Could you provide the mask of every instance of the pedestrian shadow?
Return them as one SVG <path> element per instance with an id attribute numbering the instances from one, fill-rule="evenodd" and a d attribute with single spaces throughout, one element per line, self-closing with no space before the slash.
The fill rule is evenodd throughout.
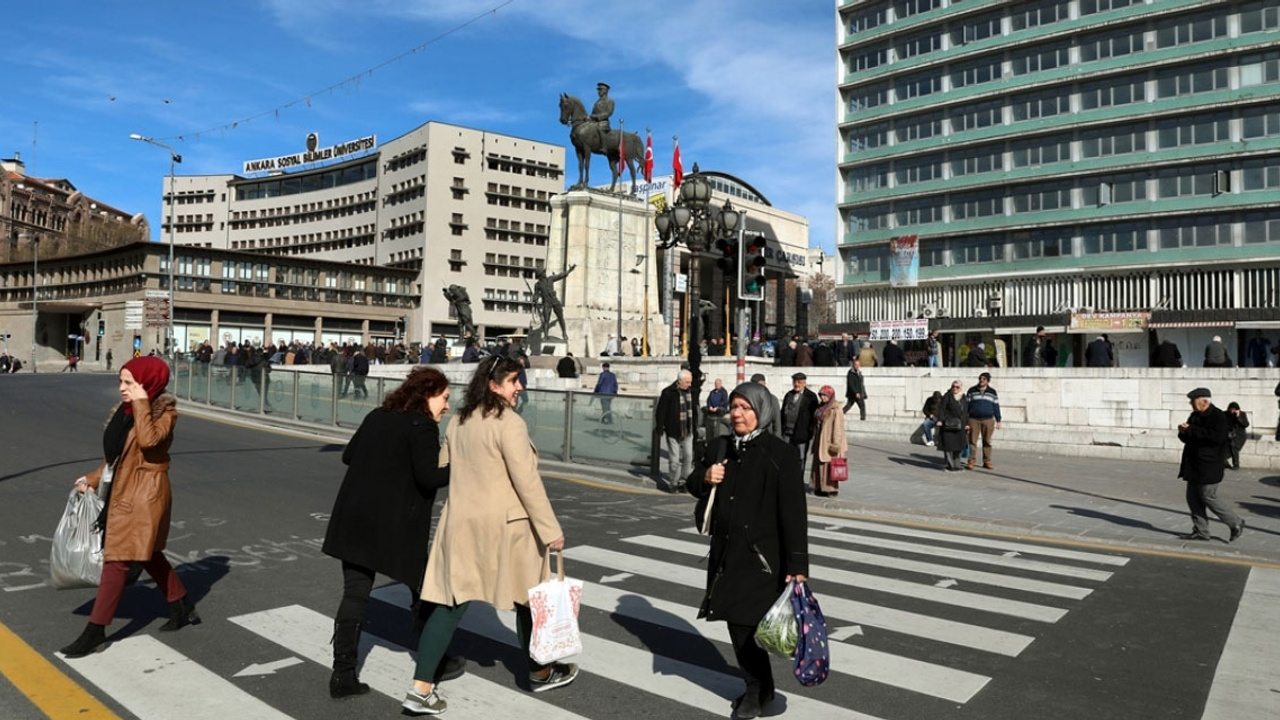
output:
<path id="1" fill-rule="evenodd" d="M 114 619 L 127 619 L 126 623 L 109 635 L 109 640 L 116 641 L 130 637 L 156 620 L 165 621 L 169 620 L 169 607 L 162 590 L 157 590 L 156 584 L 147 573 L 143 572 L 137 583 L 124 589 Z M 197 561 L 174 566 L 173 571 L 179 574 L 188 596 L 196 606 L 200 604 L 214 585 L 230 572 L 229 558 L 225 556 L 210 556 Z M 91 599 L 72 611 L 77 615 L 87 616 L 91 614 L 95 601 Z"/>
<path id="2" fill-rule="evenodd" d="M 638 595 L 625 595 L 618 600 L 617 610 L 609 616 L 614 622 L 640 640 L 653 657 L 653 670 L 655 674 L 680 676 L 697 686 L 703 678 L 683 674 L 691 665 L 735 677 L 739 672 L 728 663 L 716 644 L 702 636 L 690 622 L 679 615 L 655 608 L 646 598 Z M 735 696 L 722 696 L 731 701 Z"/>
<path id="3" fill-rule="evenodd" d="M 1280 487 L 1280 476 L 1269 476 L 1265 477 L 1259 478 L 1258 482 L 1262 484 L 1274 487 Z M 1 481 L 5 478 L 0 478 Z"/>
<path id="4" fill-rule="evenodd" d="M 40 471 L 71 465 L 87 465 L 93 463 L 99 463 L 103 460 L 97 456 L 93 457 L 63 461 L 26 469 L 22 469 L 17 472 L 6 475 L 0 476 L 0 482 L 25 476 Z"/>
<path id="5" fill-rule="evenodd" d="M 1241 502 L 1237 503 L 1238 507 L 1256 515 L 1269 518 L 1280 518 L 1280 498 L 1274 498 L 1254 495 L 1254 499 L 1267 501 L 1272 504 L 1249 502 Z"/>
<path id="6" fill-rule="evenodd" d="M 936 470 L 945 468 L 945 460 L 941 459 L 935 460 L 931 460 L 923 459 L 927 456 L 913 455 L 909 457 L 889 456 L 887 459 L 899 465 L 910 466 Z"/>
<path id="7" fill-rule="evenodd" d="M 1148 530 L 1159 533 L 1177 536 L 1180 532 L 1157 527 L 1148 522 L 1131 518 L 1098 511 L 1092 509 L 1057 505 L 1050 505 L 1049 508 L 1064 510 L 1069 514 L 1085 518 L 1102 520 L 1122 526 Z"/>

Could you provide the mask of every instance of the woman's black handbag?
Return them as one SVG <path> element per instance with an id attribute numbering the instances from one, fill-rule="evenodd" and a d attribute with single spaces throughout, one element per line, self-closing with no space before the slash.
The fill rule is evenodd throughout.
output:
<path id="1" fill-rule="evenodd" d="M 943 430 L 950 430 L 954 431 L 962 429 L 962 424 L 959 418 L 950 417 L 943 420 Z"/>

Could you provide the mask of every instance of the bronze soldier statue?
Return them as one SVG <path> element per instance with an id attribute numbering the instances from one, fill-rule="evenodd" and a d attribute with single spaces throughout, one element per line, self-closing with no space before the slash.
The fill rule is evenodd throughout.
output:
<path id="1" fill-rule="evenodd" d="M 464 337 L 469 333 L 474 336 L 477 328 L 473 323 L 469 295 L 464 287 L 455 284 L 444 288 L 442 292 L 452 307 L 459 326 L 459 334 Z"/>
<path id="2" fill-rule="evenodd" d="M 534 295 L 535 309 L 538 313 L 541 327 L 541 332 L 544 337 L 551 326 L 551 316 L 553 312 L 562 330 L 562 338 L 567 339 L 567 331 L 563 315 L 563 305 L 556 295 L 554 283 L 565 278 L 576 268 L 576 264 L 568 267 L 565 271 L 552 275 L 547 275 L 545 269 L 540 268 L 536 271 L 537 279 L 534 286 Z"/>
<path id="3" fill-rule="evenodd" d="M 602 82 L 597 84 L 598 99 L 594 104 L 589 118 L 596 123 L 602 138 L 608 139 L 608 134 L 611 130 L 610 119 L 615 109 L 614 101 L 607 96 L 611 86 L 607 84 Z"/>

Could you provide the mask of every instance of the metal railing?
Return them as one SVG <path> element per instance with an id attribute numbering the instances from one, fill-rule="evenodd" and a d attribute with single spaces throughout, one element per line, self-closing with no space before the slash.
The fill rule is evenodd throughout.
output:
<path id="1" fill-rule="evenodd" d="M 179 399 L 232 412 L 266 417 L 322 427 L 357 428 L 366 416 L 401 384 L 398 378 L 341 375 L 217 365 L 179 360 L 174 363 L 168 390 Z M 532 441 L 542 457 L 561 461 L 657 469 L 658 443 L 654 442 L 653 421 L 657 398 L 644 396 L 604 395 L 575 391 L 526 389 L 515 409 L 525 419 Z M 455 383 L 451 389 L 457 407 L 466 388 Z M 445 418 L 446 427 L 453 413 Z"/>

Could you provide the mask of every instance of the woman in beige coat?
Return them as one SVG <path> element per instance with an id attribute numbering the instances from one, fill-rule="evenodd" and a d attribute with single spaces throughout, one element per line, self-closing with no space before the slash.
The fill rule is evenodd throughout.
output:
<path id="1" fill-rule="evenodd" d="M 821 497 L 832 497 L 838 495 L 839 484 L 829 481 L 830 464 L 833 458 L 847 458 L 848 447 L 843 413 L 839 411 L 835 398 L 835 391 L 830 385 L 822 387 L 819 393 L 819 406 L 815 412 L 814 420 L 816 427 L 811 451 L 814 456 L 812 467 L 812 479 L 814 495 Z"/>
<path id="2" fill-rule="evenodd" d="M 523 418 L 512 410 L 523 387 L 519 380 L 520 364 L 496 355 L 478 365 L 456 419 L 448 426 L 439 464 L 451 466 L 449 497 L 442 512 L 428 560 L 421 599 L 433 605 L 421 636 L 413 686 L 401 707 L 413 714 L 440 714 L 448 707 L 431 680 L 470 601 L 481 601 L 501 611 L 515 608 L 519 640 L 528 660 L 533 618 L 528 605 L 528 590 L 541 582 L 544 553 L 564 547 L 564 538 L 537 469 L 538 459 Z M 535 693 L 569 684 L 579 670 L 574 664 L 537 665 L 529 658 L 530 684 Z"/>

